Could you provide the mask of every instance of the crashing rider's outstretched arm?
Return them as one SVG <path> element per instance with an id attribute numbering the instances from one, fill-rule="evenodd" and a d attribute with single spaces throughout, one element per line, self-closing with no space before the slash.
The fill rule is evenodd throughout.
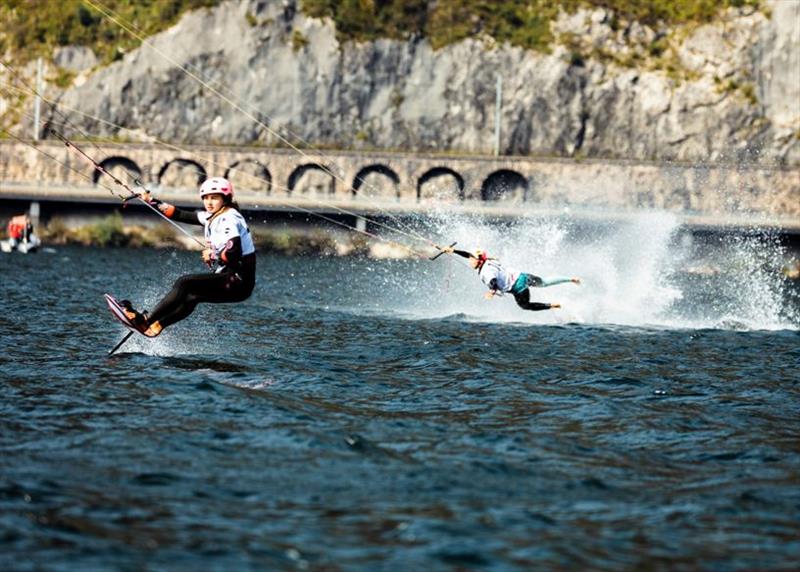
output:
<path id="1" fill-rule="evenodd" d="M 466 251 L 460 250 L 451 249 L 451 253 L 460 256 L 464 258 L 469 258 L 473 256 L 475 256 L 471 253 Z"/>

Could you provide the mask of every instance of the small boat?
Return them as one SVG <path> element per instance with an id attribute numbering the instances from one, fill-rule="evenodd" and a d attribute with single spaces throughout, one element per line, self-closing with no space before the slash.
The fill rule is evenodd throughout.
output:
<path id="1" fill-rule="evenodd" d="M 22 240 L 12 239 L 8 239 L 0 241 L 0 250 L 5 253 L 17 252 L 24 253 L 29 253 L 36 252 L 41 245 L 41 241 L 35 234 L 31 234 L 27 238 Z"/>
<path id="2" fill-rule="evenodd" d="M 41 244 L 40 240 L 33 231 L 33 226 L 30 217 L 26 214 L 12 217 L 8 224 L 7 230 L 9 238 L 4 240 L 0 241 L 0 251 L 10 253 L 15 251 L 23 253 L 35 252 L 39 248 Z"/>

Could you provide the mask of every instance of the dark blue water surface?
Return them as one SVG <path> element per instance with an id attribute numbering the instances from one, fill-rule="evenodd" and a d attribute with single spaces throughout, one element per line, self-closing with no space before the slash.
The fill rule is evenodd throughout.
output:
<path id="1" fill-rule="evenodd" d="M 105 353 L 124 333 L 104 307 L 104 291 L 151 305 L 181 272 L 200 270 L 195 253 L 64 248 L 54 252 L 0 257 L 2 281 L 0 383 L 0 570 L 622 570 L 792 570 L 800 563 L 800 332 L 791 328 L 757 331 L 574 324 L 544 325 L 529 321 L 498 323 L 464 313 L 438 314 L 436 289 L 413 290 L 416 262 L 260 257 L 258 289 L 246 304 L 204 307 L 156 340 L 132 339 L 116 357 Z"/>

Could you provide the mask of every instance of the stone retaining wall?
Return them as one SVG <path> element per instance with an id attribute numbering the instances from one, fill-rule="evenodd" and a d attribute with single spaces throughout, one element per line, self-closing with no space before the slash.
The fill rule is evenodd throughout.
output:
<path id="1" fill-rule="evenodd" d="M 409 205 L 483 204 L 488 207 L 589 208 L 626 210 L 654 208 L 678 213 L 711 216 L 749 213 L 800 220 L 800 170 L 728 165 L 655 164 L 590 160 L 548 160 L 525 157 L 469 157 L 436 155 L 232 148 L 193 147 L 180 149 L 140 144 L 95 144 L 83 142 L 77 145 L 114 175 L 134 186 L 132 180 L 139 179 L 151 189 L 165 192 L 178 190 L 193 191 L 205 176 L 229 176 L 237 190 L 271 199 L 341 199 L 389 201 Z M 11 184 L 82 187 L 89 189 L 98 184 L 115 186 L 108 176 L 96 171 L 84 157 L 59 142 L 45 141 L 35 145 L 3 140 L 0 144 L 0 197 Z"/>

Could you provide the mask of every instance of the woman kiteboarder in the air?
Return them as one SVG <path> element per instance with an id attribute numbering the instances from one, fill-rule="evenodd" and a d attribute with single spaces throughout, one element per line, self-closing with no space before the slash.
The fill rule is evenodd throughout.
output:
<path id="1" fill-rule="evenodd" d="M 180 222 L 204 226 L 204 233 L 207 246 L 202 252 L 202 259 L 209 267 L 218 264 L 216 272 L 184 275 L 175 282 L 171 291 L 149 313 L 136 311 L 128 300 L 118 302 L 111 297 L 106 296 L 112 312 L 138 332 L 149 337 L 159 336 L 163 329 L 189 316 L 199 303 L 223 303 L 240 302 L 248 298 L 254 289 L 256 264 L 255 248 L 246 222 L 233 199 L 233 187 L 226 178 L 214 177 L 203 182 L 199 190 L 205 211 L 191 212 L 178 209 L 173 205 L 157 200 L 146 193 L 140 197 L 171 219 Z"/>

